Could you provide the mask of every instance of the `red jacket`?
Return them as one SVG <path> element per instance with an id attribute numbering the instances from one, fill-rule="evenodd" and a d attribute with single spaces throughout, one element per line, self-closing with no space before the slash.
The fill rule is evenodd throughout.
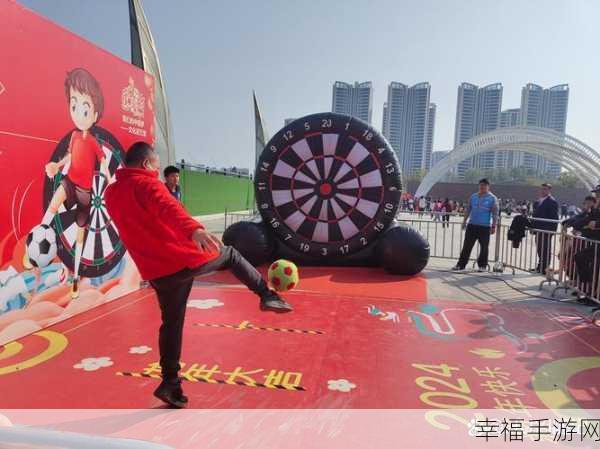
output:
<path id="1" fill-rule="evenodd" d="M 191 239 L 192 233 L 199 228 L 204 229 L 203 225 L 191 218 L 182 205 L 170 194 L 165 186 L 158 178 L 158 173 L 142 169 L 123 168 L 116 172 L 116 182 L 107 187 L 104 196 L 107 208 L 125 246 L 131 255 L 144 279 L 151 280 L 175 273 L 185 268 L 193 268 L 204 264 L 218 256 L 217 253 L 203 252 Z"/>

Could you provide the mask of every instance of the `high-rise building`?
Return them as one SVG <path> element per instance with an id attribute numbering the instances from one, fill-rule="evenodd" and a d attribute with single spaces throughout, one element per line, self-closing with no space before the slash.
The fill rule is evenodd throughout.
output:
<path id="1" fill-rule="evenodd" d="M 465 142 L 474 136 L 497 129 L 500 123 L 500 117 L 503 89 L 502 84 L 497 83 L 481 87 L 468 83 L 462 83 L 458 89 L 455 129 L 455 147 Z M 458 176 L 464 176 L 465 171 L 470 168 L 493 169 L 496 164 L 496 157 L 495 152 L 491 151 L 462 162 L 458 166 Z"/>
<path id="2" fill-rule="evenodd" d="M 430 103 L 428 110 L 428 116 L 426 136 L 425 161 L 425 170 L 429 170 L 432 165 L 432 157 L 434 137 L 435 125 L 436 111 L 437 107 L 435 103 Z"/>
<path id="3" fill-rule="evenodd" d="M 533 126 L 547 128 L 563 133 L 566 131 L 566 124 L 568 107 L 569 87 L 567 84 L 558 85 L 547 89 L 532 83 L 530 83 L 522 88 L 521 103 L 521 124 L 524 126 Z M 546 161 L 543 157 L 528 153 L 524 153 L 523 160 L 523 166 L 539 175 L 546 174 L 553 176 L 559 176 L 561 169 L 561 165 L 555 162 Z"/>
<path id="4" fill-rule="evenodd" d="M 388 114 L 387 109 L 388 111 L 388 105 L 386 101 L 383 106 L 383 113 L 382 128 L 382 132 L 384 136 L 386 136 L 388 132 L 387 128 L 388 124 Z"/>
<path id="5" fill-rule="evenodd" d="M 519 151 L 499 150 L 496 153 L 496 168 L 500 168 L 508 170 L 512 168 L 522 165 L 523 153 Z M 514 109 L 508 109 L 501 112 L 500 119 L 500 128 L 516 127 L 521 125 L 521 110 L 518 108 Z"/>
<path id="6" fill-rule="evenodd" d="M 513 127 L 521 125 L 521 110 L 518 108 L 514 109 L 508 109 L 501 112 L 500 119 L 500 128 Z"/>
<path id="7" fill-rule="evenodd" d="M 430 164 L 430 155 L 433 142 L 435 118 L 435 105 L 430 103 L 430 85 L 426 82 L 420 83 L 410 87 L 400 82 L 392 82 L 388 87 L 387 103 L 384 107 L 384 135 L 388 140 L 397 154 L 403 173 L 407 175 L 412 175 L 429 168 Z"/>
<path id="8" fill-rule="evenodd" d="M 372 94 L 373 90 L 371 82 L 364 82 L 360 83 L 356 82 L 353 85 L 345 82 L 337 81 L 333 84 L 332 107 L 332 112 L 351 115 L 357 117 L 370 124 L 372 117 Z"/>

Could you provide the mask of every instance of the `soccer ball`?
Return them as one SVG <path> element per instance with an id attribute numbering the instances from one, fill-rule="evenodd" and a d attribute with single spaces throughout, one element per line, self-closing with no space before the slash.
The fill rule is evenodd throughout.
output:
<path id="1" fill-rule="evenodd" d="M 297 266 L 293 263 L 284 259 L 280 259 L 271 264 L 268 270 L 268 280 L 271 288 L 279 292 L 292 290 L 299 284 L 299 275 Z"/>
<path id="2" fill-rule="evenodd" d="M 48 226 L 41 224 L 33 229 L 27 237 L 26 244 L 27 255 L 31 264 L 36 267 L 43 268 L 49 265 L 57 255 L 56 235 L 53 229 Z"/>

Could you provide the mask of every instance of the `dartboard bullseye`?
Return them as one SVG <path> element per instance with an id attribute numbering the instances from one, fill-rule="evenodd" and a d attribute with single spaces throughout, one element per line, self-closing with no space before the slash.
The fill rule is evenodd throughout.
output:
<path id="1" fill-rule="evenodd" d="M 90 215 L 84 238 L 84 245 L 79 273 L 86 277 L 96 277 L 108 273 L 121 259 L 125 253 L 125 249 L 119 237 L 118 231 L 112 222 L 104 203 L 104 192 L 108 184 L 106 178 L 99 171 L 99 162 L 97 164 L 92 185 Z M 76 206 L 67 208 L 63 204 L 51 224 L 57 234 L 57 249 L 58 256 L 65 265 L 71 269 L 74 267 L 75 245 L 77 229 L 76 220 Z M 114 175 L 118 167 L 122 165 L 123 150 L 116 138 L 105 129 L 95 126 L 91 131 L 100 145 L 106 157 L 110 174 Z M 47 209 L 54 193 L 60 184 L 62 178 L 68 171 L 68 165 L 63 172 L 58 173 L 53 179 L 46 178 L 44 193 L 44 211 Z M 56 161 L 62 159 L 66 154 L 71 134 L 69 132 L 58 144 L 50 160 Z"/>
<path id="2" fill-rule="evenodd" d="M 365 122 L 349 116 L 331 113 L 321 113 L 298 119 L 280 131 L 269 141 L 258 163 L 255 179 L 256 202 L 265 223 L 282 243 L 303 257 L 328 261 L 341 259 L 372 245 L 392 222 L 396 214 L 401 193 L 401 175 L 395 154 L 385 139 Z"/>

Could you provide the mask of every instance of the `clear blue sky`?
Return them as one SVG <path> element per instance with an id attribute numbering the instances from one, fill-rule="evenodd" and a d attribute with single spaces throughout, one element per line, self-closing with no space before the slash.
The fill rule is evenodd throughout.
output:
<path id="1" fill-rule="evenodd" d="M 600 150 L 600 66 L 598 48 L 600 41 L 600 0 L 342 0 L 306 0 L 302 1 L 258 0 L 142 0 L 158 47 L 170 102 L 178 158 L 221 166 L 248 166 L 254 146 L 251 90 L 256 88 L 270 135 L 282 127 L 284 118 L 331 110 L 331 86 L 334 80 L 374 82 L 373 121 L 380 128 L 387 85 L 391 80 L 412 84 L 426 80 L 432 84 L 431 100 L 438 105 L 434 150 L 450 149 L 453 140 L 457 85 L 463 80 L 483 85 L 500 81 L 504 86 L 503 108 L 520 107 L 520 88 L 528 82 L 535 82 L 546 87 L 567 82 L 571 87 L 567 132 Z M 25 5 L 121 57 L 130 59 L 127 0 L 20 0 Z"/>

